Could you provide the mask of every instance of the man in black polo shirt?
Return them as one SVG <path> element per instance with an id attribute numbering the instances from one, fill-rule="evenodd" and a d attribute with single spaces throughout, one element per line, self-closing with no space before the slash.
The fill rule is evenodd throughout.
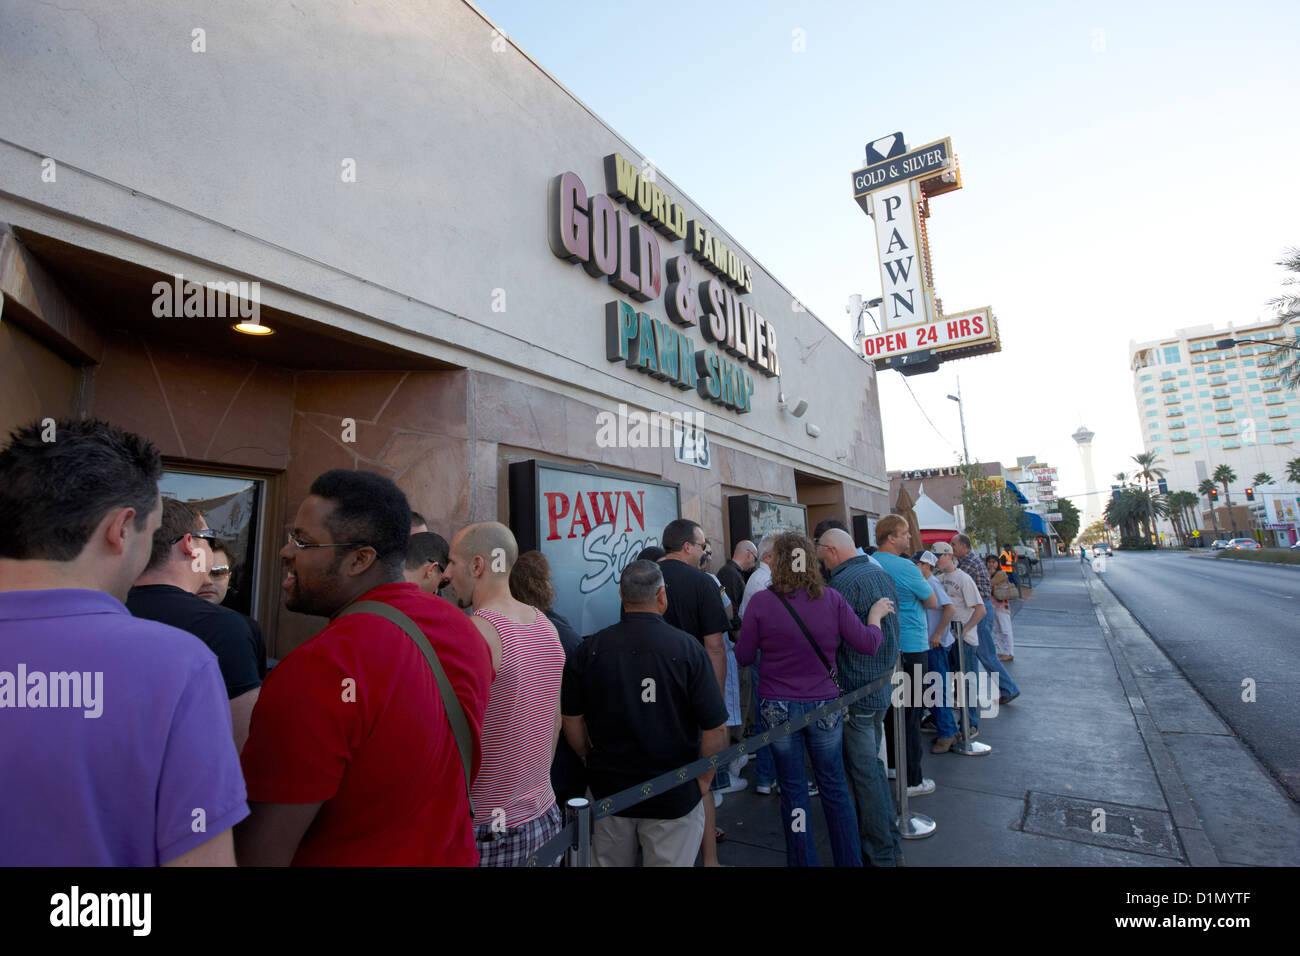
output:
<path id="1" fill-rule="evenodd" d="M 726 658 L 722 639 L 729 626 L 719 590 L 709 575 L 699 569 L 698 565 L 705 548 L 705 535 L 700 525 L 689 519 L 679 518 L 666 525 L 661 541 L 666 554 L 660 563 L 669 604 L 663 616 L 665 622 L 690 634 L 702 644 L 712 664 L 720 691 L 725 691 Z"/>
<path id="2" fill-rule="evenodd" d="M 669 605 L 662 568 L 651 561 L 638 560 L 627 566 L 620 577 L 624 619 L 590 637 L 577 648 L 565 668 L 561 701 L 564 735 L 572 747 L 586 761 L 590 790 L 598 800 L 726 748 L 726 709 L 709 660 L 695 637 L 667 624 L 662 617 Z M 701 795 L 707 793 L 712 773 L 708 773 L 595 822 L 591 850 L 598 866 L 633 866 L 639 841 L 645 866 L 692 866 L 706 825 Z"/>
<path id="3" fill-rule="evenodd" d="M 698 568 L 706 546 L 706 537 L 700 525 L 690 519 L 680 518 L 670 522 L 665 528 L 660 542 L 666 553 L 659 563 L 665 584 L 668 604 L 664 617 L 665 622 L 695 637 L 702 645 L 712 664 L 719 689 L 725 703 L 726 659 L 723 637 L 729 626 L 719 587 L 710 576 Z M 719 791 L 713 801 L 705 800 L 706 827 L 702 849 L 704 866 L 719 866 L 716 848 L 718 833 L 714 824 L 714 809 L 723 797 Z M 715 791 L 732 787 L 728 772 L 724 766 L 713 783 Z"/>
<path id="4" fill-rule="evenodd" d="M 213 563 L 210 542 L 215 537 L 200 513 L 187 504 L 164 497 L 162 524 L 154 534 L 149 564 L 127 596 L 126 605 L 132 615 L 165 623 L 195 635 L 216 654 L 230 702 L 233 734 L 237 751 L 241 749 L 248 735 L 250 717 L 265 673 L 265 663 L 259 660 L 254 635 L 239 612 L 213 604 L 197 596 Z"/>

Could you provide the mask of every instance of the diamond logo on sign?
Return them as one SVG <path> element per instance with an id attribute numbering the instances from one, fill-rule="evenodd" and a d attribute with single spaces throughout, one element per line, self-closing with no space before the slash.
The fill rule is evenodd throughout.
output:
<path id="1" fill-rule="evenodd" d="M 906 149 L 902 132 L 901 131 L 867 144 L 866 155 L 868 165 L 884 162 L 903 154 Z"/>

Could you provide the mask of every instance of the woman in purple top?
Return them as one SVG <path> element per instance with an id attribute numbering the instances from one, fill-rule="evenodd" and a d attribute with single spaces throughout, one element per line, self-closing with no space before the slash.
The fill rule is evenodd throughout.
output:
<path id="1" fill-rule="evenodd" d="M 750 665 L 758 658 L 758 707 L 767 727 L 777 728 L 840 697 L 827 665 L 833 666 L 841 640 L 860 653 L 874 654 L 884 639 L 878 623 L 895 608 L 885 597 L 871 606 L 866 627 L 838 591 L 826 588 L 818 571 L 812 542 L 803 534 L 788 531 L 775 538 L 771 587 L 752 596 L 734 653 L 739 664 Z M 807 742 L 827 821 L 835 866 L 862 866 L 857 817 L 845 777 L 841 750 L 844 712 L 841 707 L 796 732 L 771 742 L 781 790 L 781 816 L 786 841 L 788 866 L 819 866 L 813 839 L 803 745 Z M 795 618 L 796 614 L 816 642 L 826 663 L 819 656 Z"/>

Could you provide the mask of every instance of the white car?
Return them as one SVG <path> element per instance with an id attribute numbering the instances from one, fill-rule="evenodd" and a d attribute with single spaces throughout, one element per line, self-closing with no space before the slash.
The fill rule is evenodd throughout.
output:
<path id="1" fill-rule="evenodd" d="M 1221 550 L 1228 547 L 1230 543 L 1228 539 L 1220 539 L 1213 542 L 1211 546 L 1211 550 Z"/>
<path id="2" fill-rule="evenodd" d="M 1261 550 L 1261 547 L 1256 540 L 1249 538 L 1233 538 L 1227 544 L 1225 549 L 1236 550 Z"/>

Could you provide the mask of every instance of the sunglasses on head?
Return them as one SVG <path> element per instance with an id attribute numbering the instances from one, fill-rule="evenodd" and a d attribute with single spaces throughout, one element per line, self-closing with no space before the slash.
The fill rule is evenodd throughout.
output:
<path id="1" fill-rule="evenodd" d="M 186 533 L 195 538 L 201 538 L 211 542 L 216 539 L 216 533 L 210 529 L 202 529 L 202 530 L 187 532 L 173 539 L 170 543 L 173 545 L 183 539 Z"/>

